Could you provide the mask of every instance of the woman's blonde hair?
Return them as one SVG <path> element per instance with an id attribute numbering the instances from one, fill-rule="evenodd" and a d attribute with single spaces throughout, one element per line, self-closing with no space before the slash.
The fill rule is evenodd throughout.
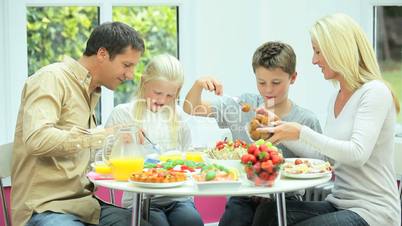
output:
<path id="1" fill-rule="evenodd" d="M 170 120 L 171 124 L 170 128 L 172 145 L 177 146 L 180 141 L 178 135 L 179 124 L 179 120 L 176 114 L 176 105 L 179 94 L 184 81 L 184 71 L 182 66 L 178 59 L 168 54 L 162 54 L 156 56 L 152 58 L 145 68 L 141 77 L 140 83 L 137 92 L 135 96 L 135 101 L 133 111 L 134 121 L 137 126 L 142 127 L 142 123 L 145 111 L 147 107 L 147 100 L 145 100 L 145 84 L 151 81 L 157 80 L 174 82 L 178 85 L 178 89 L 175 97 L 171 104 L 167 106 L 166 110 L 170 113 L 167 118 Z"/>
<path id="2" fill-rule="evenodd" d="M 319 19 L 312 28 L 310 32 L 312 39 L 319 47 L 321 53 L 326 60 L 330 68 L 341 75 L 345 80 L 349 89 L 354 91 L 367 82 L 373 80 L 379 80 L 385 83 L 391 91 L 398 114 L 400 110 L 399 101 L 387 82 L 382 78 L 380 70 L 374 51 L 361 27 L 348 15 L 337 13 Z"/>

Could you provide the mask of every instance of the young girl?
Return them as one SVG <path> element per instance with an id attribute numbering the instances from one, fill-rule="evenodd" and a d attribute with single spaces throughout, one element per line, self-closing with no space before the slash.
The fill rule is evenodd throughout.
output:
<path id="1" fill-rule="evenodd" d="M 132 102 L 116 106 L 106 123 L 106 127 L 110 127 L 114 125 L 133 124 L 140 128 L 138 134 L 139 139 L 138 143 L 144 143 L 144 138 L 141 132 L 144 132 L 151 141 L 160 144 L 162 151 L 172 149 L 185 150 L 189 148 L 191 141 L 190 131 L 188 126 L 182 121 L 184 112 L 176 106 L 177 99 L 184 80 L 184 73 L 181 64 L 175 57 L 165 54 L 154 57 L 146 67 L 143 73 L 137 94 Z M 192 197 L 178 197 L 156 196 L 151 200 L 150 215 L 149 221 L 152 225 L 163 226 L 186 226 L 190 225 L 194 226 L 203 225 L 202 220 L 194 205 Z M 133 197 L 133 193 L 123 193 L 123 207 L 131 207 Z"/>

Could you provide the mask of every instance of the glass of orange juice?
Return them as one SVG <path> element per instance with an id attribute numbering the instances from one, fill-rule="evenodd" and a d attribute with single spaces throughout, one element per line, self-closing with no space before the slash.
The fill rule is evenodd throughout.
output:
<path id="1" fill-rule="evenodd" d="M 127 181 L 133 173 L 140 173 L 143 171 L 144 163 L 144 158 L 137 157 L 135 158 L 119 158 L 111 159 L 110 162 L 112 166 L 112 174 L 115 180 L 122 181 Z"/>
<path id="2" fill-rule="evenodd" d="M 201 152 L 193 151 L 189 151 L 185 153 L 185 158 L 186 160 L 190 160 L 196 162 L 202 162 L 204 161 L 203 157 L 203 153 Z"/>
<path id="3" fill-rule="evenodd" d="M 96 173 L 100 174 L 107 175 L 112 173 L 112 169 L 110 165 L 102 162 L 102 163 L 97 162 L 97 163 L 94 164 L 94 168 Z"/>

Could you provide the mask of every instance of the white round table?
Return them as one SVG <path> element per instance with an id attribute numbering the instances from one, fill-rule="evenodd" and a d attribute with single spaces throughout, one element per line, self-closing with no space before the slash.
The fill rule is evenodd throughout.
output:
<path id="1" fill-rule="evenodd" d="M 136 186 L 128 182 L 122 182 L 111 180 L 96 180 L 90 179 L 95 185 L 128 192 L 132 192 L 136 194 L 133 199 L 132 218 L 132 226 L 139 226 L 141 217 L 142 204 L 143 194 L 153 195 L 184 196 L 192 195 L 201 196 L 218 196 L 222 195 L 235 196 L 264 195 L 271 194 L 275 194 L 277 202 L 278 220 L 279 226 L 286 226 L 286 216 L 285 193 L 288 192 L 300 190 L 316 186 L 328 182 L 331 178 L 331 174 L 323 177 L 311 179 L 293 179 L 281 177 L 275 183 L 272 187 L 257 187 L 251 184 L 243 177 L 241 186 L 236 188 L 225 187 L 225 189 L 212 189 L 202 190 L 197 188 L 193 181 L 188 181 L 182 186 L 170 188 L 147 188 Z M 147 202 L 149 203 L 149 198 L 147 198 Z"/>

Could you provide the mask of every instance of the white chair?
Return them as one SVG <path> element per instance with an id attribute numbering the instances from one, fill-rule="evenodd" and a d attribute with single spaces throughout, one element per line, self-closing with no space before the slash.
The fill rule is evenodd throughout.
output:
<path id="1" fill-rule="evenodd" d="M 9 143 L 1 145 L 0 146 L 0 193 L 4 215 L 4 218 L 5 226 L 11 226 L 10 219 L 8 212 L 7 204 L 3 186 L 2 179 L 10 176 L 11 174 L 11 160 L 13 143 Z"/>
<path id="2" fill-rule="evenodd" d="M 394 161 L 394 165 L 397 178 L 399 181 L 399 194 L 401 199 L 402 199 L 402 195 L 401 191 L 402 185 L 402 166 L 401 162 L 402 158 L 402 139 L 400 138 L 396 138 L 395 146 Z"/>

